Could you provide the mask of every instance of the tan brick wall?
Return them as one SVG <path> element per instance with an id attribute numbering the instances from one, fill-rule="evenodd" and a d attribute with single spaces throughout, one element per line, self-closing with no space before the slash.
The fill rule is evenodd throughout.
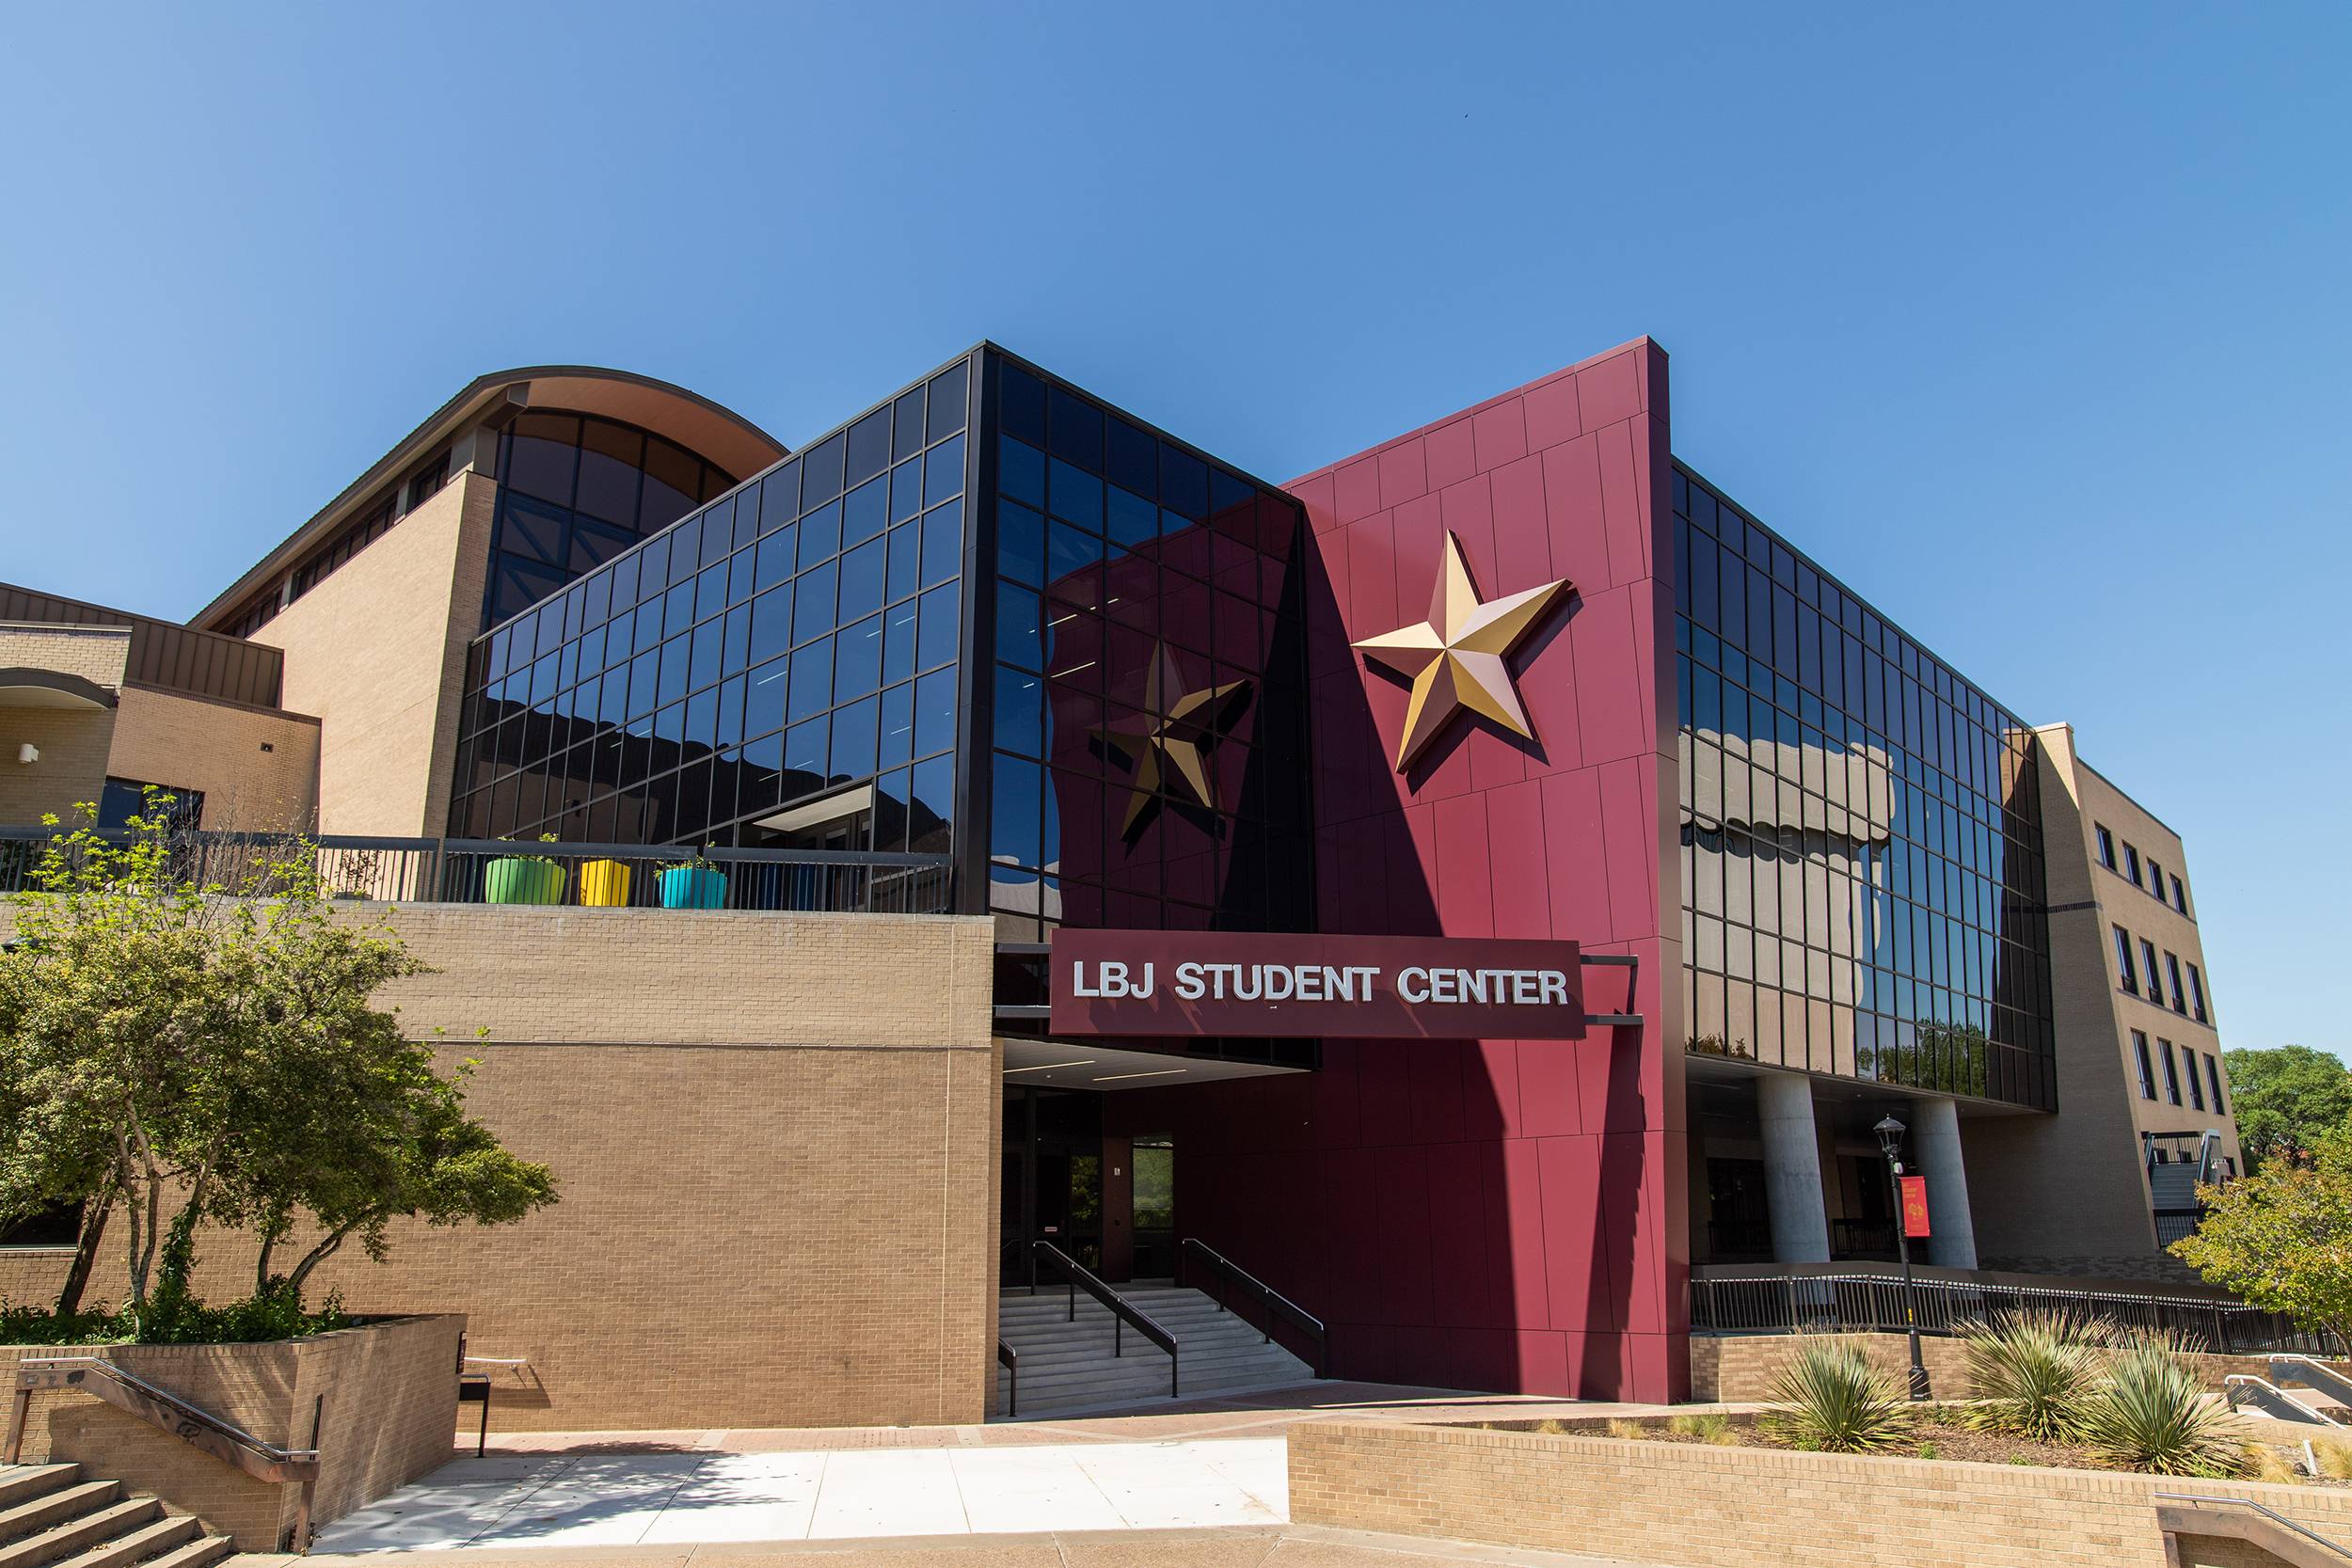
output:
<path id="1" fill-rule="evenodd" d="M 79 802 L 95 802 L 102 793 L 117 717 L 114 710 L 0 706 L 0 826 L 38 826 L 44 815 L 53 814 L 69 826 L 76 820 L 73 808 Z M 38 748 L 39 761 L 29 765 L 18 762 L 19 749 L 26 741 Z"/>
<path id="2" fill-rule="evenodd" d="M 456 1410 L 454 1370 L 462 1317 L 410 1318 L 305 1339 L 248 1345 L 61 1347 L 0 1347 L 0 1376 L 9 1377 L 22 1358 L 94 1354 L 276 1446 L 311 1447 L 314 1418 L 321 1466 L 312 1507 L 313 1525 L 330 1523 L 449 1459 Z M 45 1389 L 33 1398 L 24 1457 L 28 1463 L 79 1462 L 93 1479 L 119 1481 L 133 1492 L 155 1495 L 175 1510 L 193 1513 L 248 1551 L 275 1550 L 295 1521 L 296 1488 L 263 1481 L 90 1395 Z"/>
<path id="3" fill-rule="evenodd" d="M 415 953 L 441 971 L 395 987 L 405 1026 L 415 1038 L 446 1025 L 445 1059 L 477 1058 L 468 1103 L 519 1154 L 553 1166 L 563 1201 L 517 1226 L 490 1229 L 395 1226 L 389 1264 L 340 1256 L 314 1278 L 313 1294 L 337 1289 L 355 1312 L 459 1311 L 469 1316 L 472 1354 L 530 1365 L 496 1370 L 493 1430 L 969 1422 L 982 1418 L 993 1397 L 1002 1061 L 990 1029 L 993 931 L 985 919 L 412 905 L 392 916 Z M 206 1238 L 199 1284 L 213 1300 L 250 1291 L 254 1248 L 243 1236 Z M 39 1301 L 56 1289 L 65 1257 L 1 1262 L 0 1290 Z M 113 1254 L 98 1269 L 92 1298 L 119 1295 L 122 1263 Z"/>
<path id="4" fill-rule="evenodd" d="M 319 716 L 322 725 L 318 831 L 332 834 L 438 835 L 446 821 L 465 650 L 479 623 L 496 483 L 469 470 L 256 632 L 254 639 L 287 651 L 282 702 L 289 710 Z"/>
<path id="5" fill-rule="evenodd" d="M 51 671 L 75 675 L 109 689 L 121 686 L 127 665 L 131 632 L 128 627 L 21 623 L 0 623 L 0 668 L 22 667 Z"/>
<path id="6" fill-rule="evenodd" d="M 1440 1427 L 1317 1420 L 1291 1426 L 1288 1436 L 1290 1511 L 1295 1523 L 1677 1563 L 1704 1562 L 1718 1568 L 2162 1568 L 2168 1560 L 2152 1495 L 2185 1490 L 2252 1498 L 2338 1539 L 2352 1537 L 2352 1494 L 2330 1489 L 1894 1458 L 1869 1458 Z M 2184 1562 L 2212 1568 L 2264 1561 L 2201 1539 L 2185 1542 Z"/>
<path id="7" fill-rule="evenodd" d="M 107 768 L 110 774 L 203 793 L 202 829 L 251 832 L 310 831 L 315 815 L 321 727 L 317 719 L 135 685 L 122 689 Z"/>

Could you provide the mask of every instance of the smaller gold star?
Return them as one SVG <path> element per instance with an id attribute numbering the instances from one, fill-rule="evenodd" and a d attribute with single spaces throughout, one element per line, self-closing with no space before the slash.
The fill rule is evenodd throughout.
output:
<path id="1" fill-rule="evenodd" d="M 1218 809 L 1215 778 L 1209 769 L 1209 755 L 1241 720 L 1251 698 L 1248 681 L 1231 682 L 1167 698 L 1168 690 L 1181 690 L 1183 679 L 1166 644 L 1156 645 L 1147 672 L 1143 716 L 1093 730 L 1096 740 L 1123 758 L 1134 770 L 1133 785 L 1120 830 L 1122 840 L 1134 837 L 1164 795 L 1215 815 Z"/>
<path id="2" fill-rule="evenodd" d="M 1531 740 L 1534 738 L 1505 660 L 1543 619 L 1559 597 L 1574 589 L 1566 578 L 1487 601 L 1480 601 L 1456 537 L 1450 531 L 1428 617 L 1423 623 L 1354 642 L 1374 661 L 1412 678 L 1410 699 L 1395 768 L 1402 774 L 1459 710 L 1485 717 L 1511 734 Z"/>

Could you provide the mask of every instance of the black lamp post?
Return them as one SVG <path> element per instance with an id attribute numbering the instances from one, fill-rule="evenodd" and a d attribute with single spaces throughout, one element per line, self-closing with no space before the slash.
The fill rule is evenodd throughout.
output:
<path id="1" fill-rule="evenodd" d="M 1925 1401 L 1929 1393 L 1928 1379 L 1922 1358 L 1916 1307 L 1899 1179 L 1902 1173 L 1900 1158 L 1902 1139 L 1907 1130 L 1905 1124 L 1889 1114 L 1873 1127 L 1886 1160 L 1903 1284 L 1905 1316 L 1910 1358 L 1909 1393 L 1913 1401 Z"/>

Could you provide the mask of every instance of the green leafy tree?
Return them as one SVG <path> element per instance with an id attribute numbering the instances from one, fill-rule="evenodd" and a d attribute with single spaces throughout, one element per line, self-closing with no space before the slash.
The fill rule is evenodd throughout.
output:
<path id="1" fill-rule="evenodd" d="M 144 1320 L 159 1289 L 176 1311 L 185 1300 L 198 1219 L 255 1229 L 262 1241 L 256 1294 L 271 1288 L 274 1249 L 300 1229 L 310 1243 L 284 1281 L 297 1303 L 302 1281 L 352 1236 L 380 1259 L 391 1217 L 416 1212 L 433 1223 L 506 1223 L 555 1197 L 548 1169 L 516 1159 L 463 1111 L 462 1076 L 437 1072 L 431 1044 L 403 1038 L 396 1015 L 372 1002 L 385 983 L 423 971 L 386 921 L 340 917 L 323 895 L 310 846 L 299 840 L 199 847 L 170 818 L 169 797 L 155 793 L 119 842 L 83 827 L 52 834 L 28 893 L 15 899 L 13 938 L 0 969 L 0 1222 L 60 1203 L 81 1204 L 86 1217 L 74 1275 L 86 1280 L 107 1214 L 119 1212 L 129 1230 L 125 1307 Z M 79 1284 L 71 1282 L 61 1313 L 78 1305 Z"/>
<path id="2" fill-rule="evenodd" d="M 2265 1050 L 2236 1049 L 2223 1053 L 2233 1089 L 2241 1144 L 2251 1168 L 2276 1159 L 2308 1164 L 2325 1135 L 2352 1122 L 2352 1073 L 2332 1054 L 2298 1044 Z"/>
<path id="3" fill-rule="evenodd" d="M 2245 1179 L 2199 1191 L 2207 1211 L 2196 1232 L 2173 1243 L 2169 1249 L 2211 1281 L 2257 1307 L 2287 1314 L 2305 1328 L 2328 1335 L 2352 1353 L 2352 1132 L 2341 1130 L 2322 1135 L 2308 1165 L 2276 1159 Z"/>

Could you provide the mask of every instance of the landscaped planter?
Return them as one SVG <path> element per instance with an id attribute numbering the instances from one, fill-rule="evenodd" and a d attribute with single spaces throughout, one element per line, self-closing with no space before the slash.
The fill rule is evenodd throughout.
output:
<path id="1" fill-rule="evenodd" d="M 587 862 L 580 868 L 580 903 L 586 907 L 624 907 L 628 906 L 631 877 L 630 867 L 621 862 L 606 859 Z"/>
<path id="2" fill-rule="evenodd" d="M 662 908 L 672 910 L 713 910 L 725 908 L 727 879 L 723 873 L 708 867 L 678 866 L 662 870 L 658 879 Z"/>
<path id="3" fill-rule="evenodd" d="M 562 903 L 566 879 L 564 869 L 555 862 L 532 855 L 494 859 L 485 866 L 485 894 L 486 903 L 509 905 L 554 905 Z"/>
<path id="4" fill-rule="evenodd" d="M 451 1459 L 457 1410 L 455 1369 L 466 1321 L 462 1314 L 389 1319 L 304 1338 L 245 1344 L 43 1346 L 0 1346 L 0 1379 L 12 1388 L 20 1360 L 98 1356 L 268 1443 L 286 1449 L 316 1448 L 320 1458 L 310 1517 L 314 1528 L 351 1513 Z M 282 1550 L 298 1509 L 297 1485 L 264 1481 L 94 1396 L 71 1389 L 35 1391 L 24 1432 L 23 1459 L 28 1463 L 80 1463 L 87 1479 L 119 1481 L 130 1494 L 151 1494 L 232 1538 L 241 1551 Z"/>
<path id="5" fill-rule="evenodd" d="M 2056 1561 L 2160 1568 L 2169 1561 L 2154 1495 L 2166 1492 L 2249 1498 L 2337 1540 L 2352 1536 L 2352 1491 L 2336 1488 L 1929 1459 L 1802 1452 L 1523 1431 L 1336 1420 L 1297 1422 L 1287 1430 L 1290 1511 L 1295 1523 L 1544 1549 L 1590 1552 L 1600 1543 L 1611 1556 L 1648 1561 L 1717 1560 L 1808 1568 L 1849 1568 L 1856 1562 L 1903 1563 L 1908 1568 L 2040 1568 Z M 2199 1552 L 2182 1560 L 2244 1562 L 2263 1559 Z"/>

